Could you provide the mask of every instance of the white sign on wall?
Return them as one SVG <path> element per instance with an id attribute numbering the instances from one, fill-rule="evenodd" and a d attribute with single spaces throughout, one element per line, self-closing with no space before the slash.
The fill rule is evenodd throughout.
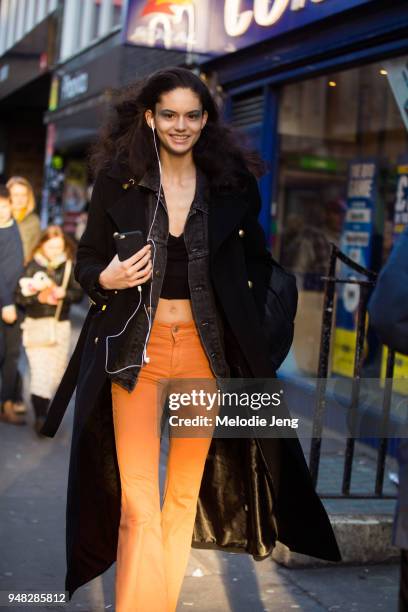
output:
<path id="1" fill-rule="evenodd" d="M 387 77 L 395 99 L 400 110 L 402 118 L 408 131 L 408 57 L 389 61 L 384 63 L 385 68 L 387 71 Z"/>
<path id="2" fill-rule="evenodd" d="M 62 78 L 61 83 L 61 96 L 60 94 L 61 101 L 66 102 L 86 93 L 88 89 L 88 72 L 82 72 L 74 75 L 65 74 Z"/>

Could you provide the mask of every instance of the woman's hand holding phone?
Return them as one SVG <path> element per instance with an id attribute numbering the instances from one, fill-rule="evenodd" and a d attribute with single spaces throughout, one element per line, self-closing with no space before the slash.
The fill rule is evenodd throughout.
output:
<path id="1" fill-rule="evenodd" d="M 107 289 L 124 289 L 136 286 L 144 283 L 150 279 L 152 274 L 151 249 L 151 244 L 146 244 L 143 248 L 127 259 L 120 261 L 117 253 L 109 264 L 101 273 L 99 277 L 99 282 L 102 288 Z"/>

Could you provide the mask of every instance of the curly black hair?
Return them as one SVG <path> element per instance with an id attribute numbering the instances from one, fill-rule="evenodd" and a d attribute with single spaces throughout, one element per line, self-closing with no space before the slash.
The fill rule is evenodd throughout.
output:
<path id="1" fill-rule="evenodd" d="M 115 160 L 127 165 L 133 177 L 138 180 L 143 176 L 148 167 L 157 161 L 151 131 L 147 125 L 144 114 L 147 109 L 155 110 L 155 106 L 162 94 L 181 87 L 191 89 L 199 98 L 203 108 L 208 114 L 207 123 L 193 149 L 193 160 L 207 176 L 212 186 L 221 187 L 239 184 L 243 172 L 249 171 L 258 177 L 262 175 L 267 167 L 256 151 L 250 149 L 243 134 L 239 133 L 223 123 L 217 105 L 204 81 L 189 70 L 180 66 L 159 70 L 140 82 L 112 91 L 110 110 L 102 127 L 97 141 L 91 150 L 90 161 L 91 169 L 96 177 L 99 170 L 109 167 Z"/>

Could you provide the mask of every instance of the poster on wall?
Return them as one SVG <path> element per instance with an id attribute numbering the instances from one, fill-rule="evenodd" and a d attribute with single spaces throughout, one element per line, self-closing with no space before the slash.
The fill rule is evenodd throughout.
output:
<path id="1" fill-rule="evenodd" d="M 400 157 L 397 169 L 396 194 L 395 199 L 393 232 L 393 245 L 397 241 L 400 235 L 408 224 L 408 157 Z M 406 385 L 403 381 L 408 379 L 408 356 L 397 353 L 395 354 L 394 377 L 393 389 L 397 392 L 406 393 Z M 383 385 L 386 373 L 386 365 L 388 349 L 384 346 L 382 351 L 381 372 L 381 379 Z"/>
<path id="2" fill-rule="evenodd" d="M 393 230 L 394 242 L 403 231 L 406 225 L 408 225 L 408 157 L 403 157 L 400 161 L 397 167 L 397 179 L 396 196 L 394 212 L 394 225 Z"/>
<path id="3" fill-rule="evenodd" d="M 372 257 L 372 244 L 374 232 L 374 214 L 377 201 L 378 165 L 376 159 L 357 159 L 350 162 L 349 167 L 347 189 L 347 210 L 340 243 L 340 250 L 358 264 L 370 270 Z M 332 372 L 349 377 L 353 375 L 356 340 L 356 325 L 357 313 L 360 296 L 360 290 L 358 285 L 346 283 L 340 286 L 337 303 Z M 340 278 L 359 279 L 361 276 L 343 264 L 340 270 Z"/>

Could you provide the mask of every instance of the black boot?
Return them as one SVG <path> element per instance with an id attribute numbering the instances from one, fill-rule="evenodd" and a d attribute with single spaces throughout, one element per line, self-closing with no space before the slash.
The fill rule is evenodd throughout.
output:
<path id="1" fill-rule="evenodd" d="M 33 394 L 32 393 L 31 399 L 35 415 L 35 419 L 34 428 L 36 432 L 39 437 L 43 437 L 40 431 L 46 419 L 49 403 L 50 399 Z"/>

